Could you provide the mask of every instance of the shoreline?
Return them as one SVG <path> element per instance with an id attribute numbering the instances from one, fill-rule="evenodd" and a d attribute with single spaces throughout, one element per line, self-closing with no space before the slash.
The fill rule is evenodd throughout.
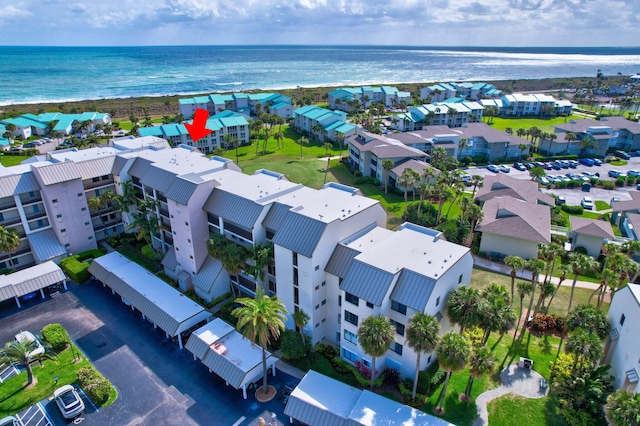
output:
<path id="1" fill-rule="evenodd" d="M 111 114 L 113 119 L 126 119 L 132 114 L 140 115 L 147 109 L 151 116 L 174 115 L 179 113 L 178 104 L 178 99 L 197 96 L 205 96 L 212 93 L 233 93 L 237 91 L 213 91 L 204 93 L 174 94 L 168 95 L 89 99 L 66 101 L 53 101 L 0 105 L 0 111 L 4 117 L 15 116 L 27 113 L 37 113 L 49 111 L 70 112 L 94 111 L 107 112 Z M 598 80 L 594 77 L 561 77 L 555 78 L 508 80 L 483 80 L 494 85 L 499 89 L 508 92 L 552 91 L 587 86 Z M 277 89 L 264 89 L 244 90 L 239 92 L 248 93 L 275 92 L 295 98 L 310 96 L 316 102 L 321 102 L 325 100 L 328 92 L 339 87 L 358 87 L 363 86 L 355 84 L 345 85 L 337 83 L 335 85 L 319 86 L 299 86 L 291 88 Z M 372 86 L 392 85 L 403 91 L 414 92 L 422 87 L 438 83 L 439 82 L 418 82 L 414 83 L 375 83 L 364 84 Z M 605 81 L 609 84 L 619 84 L 628 79 L 628 76 L 606 76 Z"/>

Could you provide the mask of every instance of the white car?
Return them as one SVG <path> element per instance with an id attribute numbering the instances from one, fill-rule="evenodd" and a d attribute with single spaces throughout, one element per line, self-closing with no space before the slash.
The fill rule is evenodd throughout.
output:
<path id="1" fill-rule="evenodd" d="M 594 206 L 593 200 L 589 197 L 583 197 L 581 204 L 583 208 L 589 210 L 593 210 Z"/>
<path id="2" fill-rule="evenodd" d="M 31 360 L 36 359 L 44 353 L 45 349 L 39 341 L 34 334 L 28 331 L 22 331 L 15 336 L 15 340 L 18 342 L 27 342 L 30 346 L 28 355 Z"/>
<path id="3" fill-rule="evenodd" d="M 54 399 L 62 415 L 66 419 L 71 419 L 81 414 L 85 407 L 84 402 L 74 387 L 70 385 L 65 385 L 54 391 Z"/>

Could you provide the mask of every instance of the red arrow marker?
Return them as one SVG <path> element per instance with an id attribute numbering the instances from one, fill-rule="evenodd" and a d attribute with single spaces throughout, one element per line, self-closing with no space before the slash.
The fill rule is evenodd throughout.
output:
<path id="1" fill-rule="evenodd" d="M 208 111 L 197 107 L 193 119 L 193 124 L 183 123 L 189 133 L 191 139 L 195 142 L 213 132 L 213 131 L 205 127 L 208 119 L 209 115 Z"/>

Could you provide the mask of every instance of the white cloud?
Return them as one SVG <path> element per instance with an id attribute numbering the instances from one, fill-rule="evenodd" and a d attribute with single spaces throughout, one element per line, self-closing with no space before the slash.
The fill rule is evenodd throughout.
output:
<path id="1" fill-rule="evenodd" d="M 257 43 L 332 44 L 527 45 L 635 45 L 640 1 L 615 0 L 392 0 L 112 0 L 105 2 L 76 1 L 70 4 L 59 0 L 22 0 L 19 4 L 9 0 L 0 0 L 0 32 L 7 44 L 157 44 L 189 44 L 196 40 L 201 44 Z M 47 23 L 34 32 L 25 27 L 23 19 L 30 15 Z"/>

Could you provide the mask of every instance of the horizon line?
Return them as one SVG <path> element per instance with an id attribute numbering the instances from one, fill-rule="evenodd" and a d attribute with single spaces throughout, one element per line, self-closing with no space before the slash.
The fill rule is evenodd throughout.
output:
<path id="1" fill-rule="evenodd" d="M 120 47 L 373 47 L 396 48 L 441 49 L 451 48 L 466 49 L 575 49 L 639 49 L 640 45 L 620 45 L 616 46 L 604 45 L 568 45 L 564 46 L 536 45 L 423 45 L 401 44 L 295 44 L 291 43 L 281 44 L 276 43 L 270 44 L 249 44 L 240 43 L 236 44 L 169 44 L 147 45 L 143 44 L 135 45 L 118 44 L 110 45 L 36 45 L 22 45 L 18 44 L 4 45 L 0 45 L 0 47 L 24 48 L 35 47 L 66 48 L 97 48 Z"/>

